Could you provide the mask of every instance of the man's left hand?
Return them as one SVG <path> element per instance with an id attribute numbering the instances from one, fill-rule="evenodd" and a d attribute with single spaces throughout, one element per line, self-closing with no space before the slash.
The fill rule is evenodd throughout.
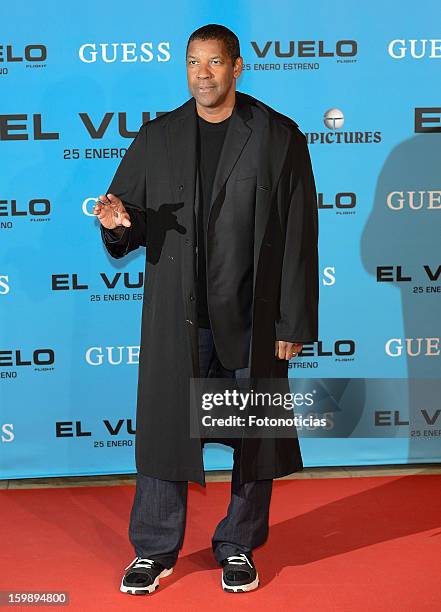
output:
<path id="1" fill-rule="evenodd" d="M 296 356 L 302 351 L 303 344 L 299 343 L 295 343 L 282 341 L 277 341 L 276 339 L 275 346 L 275 356 L 279 359 L 283 359 L 288 360 Z"/>

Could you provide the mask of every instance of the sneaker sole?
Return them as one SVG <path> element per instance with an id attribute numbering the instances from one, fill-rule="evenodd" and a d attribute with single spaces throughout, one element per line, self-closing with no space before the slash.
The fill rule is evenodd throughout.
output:
<path id="1" fill-rule="evenodd" d="M 259 586 L 259 577 L 257 573 L 255 580 L 250 583 L 242 585 L 235 585 L 237 586 L 228 585 L 224 582 L 223 575 L 222 578 L 222 589 L 227 592 L 235 593 L 242 592 L 247 592 L 251 591 L 255 589 Z"/>
<path id="2" fill-rule="evenodd" d="M 122 580 L 120 587 L 120 591 L 127 594 L 136 595 L 146 595 L 155 591 L 159 586 L 159 582 L 160 578 L 168 577 L 173 572 L 173 568 L 166 568 L 158 575 L 152 584 L 145 587 L 138 587 L 128 586 L 124 585 L 124 577 Z"/>

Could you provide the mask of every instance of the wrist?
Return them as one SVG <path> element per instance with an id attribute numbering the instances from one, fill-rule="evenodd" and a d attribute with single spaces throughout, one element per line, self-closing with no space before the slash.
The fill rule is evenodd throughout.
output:
<path id="1" fill-rule="evenodd" d="M 121 236 L 124 232 L 127 229 L 123 226 L 120 225 L 108 231 L 112 231 L 115 235 Z"/>

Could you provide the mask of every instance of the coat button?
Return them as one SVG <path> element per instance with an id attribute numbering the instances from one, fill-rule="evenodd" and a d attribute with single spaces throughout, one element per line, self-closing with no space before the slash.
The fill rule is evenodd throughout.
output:
<path id="1" fill-rule="evenodd" d="M 195 300 L 195 296 L 192 294 L 190 294 L 189 299 L 190 301 L 194 301 Z"/>
<path id="2" fill-rule="evenodd" d="M 184 188 L 184 185 L 180 184 L 178 187 L 178 188 L 181 192 Z"/>

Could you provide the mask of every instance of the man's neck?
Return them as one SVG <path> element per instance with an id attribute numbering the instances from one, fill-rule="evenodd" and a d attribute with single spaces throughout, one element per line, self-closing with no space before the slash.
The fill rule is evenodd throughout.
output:
<path id="1" fill-rule="evenodd" d="M 230 117 L 233 111 L 235 104 L 236 99 L 235 95 L 230 99 L 225 101 L 221 106 L 212 108 L 206 107 L 201 107 L 196 101 L 196 110 L 198 115 L 203 119 L 209 122 L 214 123 L 218 123 Z"/>

